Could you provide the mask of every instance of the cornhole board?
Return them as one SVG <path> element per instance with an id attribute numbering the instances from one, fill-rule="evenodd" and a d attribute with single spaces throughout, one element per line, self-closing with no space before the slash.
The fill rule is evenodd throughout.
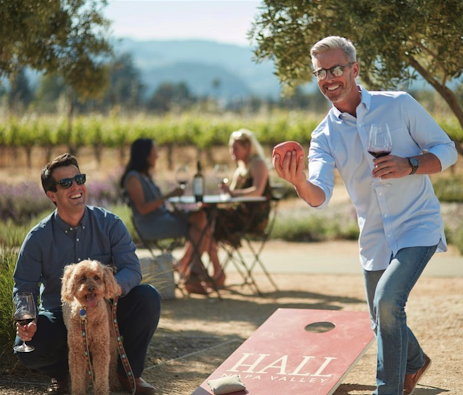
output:
<path id="1" fill-rule="evenodd" d="M 241 381 L 246 387 L 246 391 L 233 392 L 233 395 L 304 395 L 309 394 L 326 395 L 333 394 L 344 378 L 373 342 L 374 338 L 368 313 L 343 311 L 296 309 L 279 309 L 267 320 L 228 358 L 191 395 L 208 395 L 213 393 L 208 384 L 208 380 L 239 374 Z M 323 327 L 318 333 L 310 332 L 305 328 L 309 329 Z M 324 331 L 324 327 L 328 327 L 332 330 Z"/>

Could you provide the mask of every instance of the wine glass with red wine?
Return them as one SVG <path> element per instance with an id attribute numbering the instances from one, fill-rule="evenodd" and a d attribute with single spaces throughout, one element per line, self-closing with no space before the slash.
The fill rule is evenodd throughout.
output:
<path id="1" fill-rule="evenodd" d="M 14 314 L 14 320 L 20 325 L 25 326 L 35 320 L 37 315 L 36 305 L 32 293 L 28 292 L 17 292 L 14 298 L 15 311 Z M 14 347 L 14 350 L 18 352 L 30 352 L 34 350 L 34 347 L 27 345 L 24 339 L 22 344 Z"/>
<path id="2" fill-rule="evenodd" d="M 377 124 L 379 123 L 375 123 L 371 125 L 367 150 L 373 157 L 377 158 L 389 155 L 392 150 L 392 140 L 389 128 L 387 123 Z M 389 186 L 390 184 L 384 184 L 380 178 L 379 181 L 371 183 L 374 186 L 380 184 L 384 186 Z"/>

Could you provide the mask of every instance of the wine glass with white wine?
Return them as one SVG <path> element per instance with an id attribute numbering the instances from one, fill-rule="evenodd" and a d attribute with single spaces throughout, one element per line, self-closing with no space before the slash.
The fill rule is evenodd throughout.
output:
<path id="1" fill-rule="evenodd" d="M 15 307 L 14 315 L 14 319 L 19 325 L 23 326 L 27 325 L 36 319 L 37 315 L 37 311 L 35 302 L 32 293 L 28 292 L 17 292 L 13 300 Z M 34 350 L 34 347 L 27 345 L 24 339 L 22 344 L 14 347 L 15 352 L 30 352 Z"/>
<path id="2" fill-rule="evenodd" d="M 184 192 L 189 179 L 189 169 L 187 165 L 182 165 L 177 168 L 176 173 L 176 180 L 180 188 L 181 188 Z"/>
<path id="3" fill-rule="evenodd" d="M 216 164 L 214 167 L 214 176 L 218 185 L 224 184 L 228 184 L 229 179 L 228 178 L 228 166 L 225 164 Z M 225 200 L 228 198 L 228 194 L 226 194 L 221 191 L 220 195 L 221 199 L 221 200 Z"/>

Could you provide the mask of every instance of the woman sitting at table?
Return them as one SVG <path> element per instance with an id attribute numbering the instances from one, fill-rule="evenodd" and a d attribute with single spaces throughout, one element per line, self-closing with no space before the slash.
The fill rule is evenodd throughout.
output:
<path id="1" fill-rule="evenodd" d="M 208 294 L 207 288 L 200 282 L 205 270 L 192 244 L 194 243 L 200 256 L 205 251 L 209 249 L 210 239 L 210 230 L 206 229 L 207 223 L 206 214 L 202 211 L 184 212 L 176 210 L 170 212 L 164 203 L 168 198 L 182 195 L 184 191 L 178 187 L 166 194 L 162 194 L 160 189 L 153 180 L 150 171 L 154 169 L 158 156 L 157 144 L 151 139 L 141 137 L 132 143 L 129 161 L 121 178 L 120 184 L 128 198 L 134 221 L 143 238 L 150 240 L 169 238 L 183 236 L 188 237 L 184 254 L 180 260 L 177 270 L 185 277 L 185 288 L 188 293 Z M 219 262 L 212 260 L 215 271 L 214 277 L 221 277 L 222 271 Z"/>
<path id="2" fill-rule="evenodd" d="M 268 200 L 261 202 L 238 203 L 230 207 L 218 209 L 217 224 L 214 231 L 214 240 L 211 244 L 210 256 L 217 254 L 217 246 L 215 242 L 225 242 L 236 247 L 240 246 L 240 238 L 243 231 L 247 233 L 260 233 L 264 231 L 268 221 L 270 209 L 271 188 L 269 182 L 269 172 L 264 157 L 263 149 L 252 132 L 245 129 L 241 129 L 232 133 L 229 140 L 229 150 L 231 157 L 237 164 L 230 186 L 223 183 L 218 186 L 222 192 L 228 194 L 232 197 L 241 197 L 266 196 Z M 224 285 L 225 275 L 216 281 L 219 286 Z"/>

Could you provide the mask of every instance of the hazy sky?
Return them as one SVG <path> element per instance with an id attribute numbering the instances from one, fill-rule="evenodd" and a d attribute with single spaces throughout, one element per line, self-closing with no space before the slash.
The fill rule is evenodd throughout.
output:
<path id="1" fill-rule="evenodd" d="M 255 16 L 258 12 L 260 1 L 234 0 L 211 0 L 207 1 L 189 0 L 171 0 L 167 1 L 149 0 L 110 0 L 103 14 L 112 21 L 113 34 L 117 37 L 127 37 L 144 40 L 155 39 L 205 39 L 248 46 L 249 42 L 246 37 L 246 33 L 250 28 Z"/>

